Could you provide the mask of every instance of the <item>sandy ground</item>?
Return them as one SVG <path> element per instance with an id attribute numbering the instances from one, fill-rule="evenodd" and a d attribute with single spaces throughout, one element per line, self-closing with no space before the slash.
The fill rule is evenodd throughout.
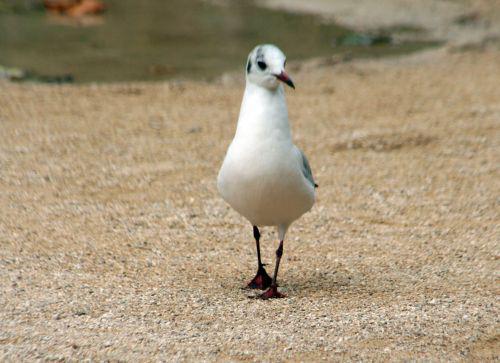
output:
<path id="1" fill-rule="evenodd" d="M 216 192 L 215 177 L 235 127 L 243 85 L 242 79 L 209 84 L 191 82 L 181 83 L 63 86 L 0 84 L 0 360 L 177 360 L 218 361 L 401 360 L 405 359 L 491 361 L 500 360 L 498 287 L 500 166 L 500 49 L 490 44 L 465 50 L 449 47 L 402 58 L 335 64 L 312 62 L 293 67 L 297 90 L 287 93 L 295 140 L 308 153 L 319 187 L 317 205 L 290 229 L 280 273 L 282 289 L 289 297 L 268 302 L 249 298 L 254 292 L 241 289 L 255 272 L 256 264 L 251 227 L 222 201 Z M 272 264 L 277 243 L 273 229 L 263 229 L 263 260 Z"/>

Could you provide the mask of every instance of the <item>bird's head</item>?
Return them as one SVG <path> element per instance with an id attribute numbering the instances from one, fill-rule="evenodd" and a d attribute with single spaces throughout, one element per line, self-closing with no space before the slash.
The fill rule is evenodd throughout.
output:
<path id="1" fill-rule="evenodd" d="M 249 54 L 246 67 L 246 73 L 247 81 L 265 88 L 272 89 L 276 89 L 279 85 L 280 81 L 295 89 L 294 83 L 285 71 L 286 57 L 282 51 L 277 47 L 271 44 L 257 45 Z"/>

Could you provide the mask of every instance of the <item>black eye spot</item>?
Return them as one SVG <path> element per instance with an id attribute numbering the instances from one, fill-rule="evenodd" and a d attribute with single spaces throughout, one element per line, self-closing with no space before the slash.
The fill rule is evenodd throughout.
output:
<path id="1" fill-rule="evenodd" d="M 249 59 L 247 65 L 246 69 L 247 73 L 249 73 L 251 69 L 252 65 L 251 61 Z"/>
<path id="2" fill-rule="evenodd" d="M 265 70 L 267 67 L 266 63 L 262 61 L 258 61 L 257 63 L 259 67 L 261 70 Z"/>

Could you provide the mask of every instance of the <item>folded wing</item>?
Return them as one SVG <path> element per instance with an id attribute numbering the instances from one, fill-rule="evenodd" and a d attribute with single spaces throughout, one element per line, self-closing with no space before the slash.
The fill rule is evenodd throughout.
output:
<path id="1" fill-rule="evenodd" d="M 301 169 L 304 176 L 315 188 L 318 187 L 314 180 L 311 168 L 307 158 L 303 152 L 298 148 L 296 146 L 296 148 L 300 155 L 301 159 Z"/>

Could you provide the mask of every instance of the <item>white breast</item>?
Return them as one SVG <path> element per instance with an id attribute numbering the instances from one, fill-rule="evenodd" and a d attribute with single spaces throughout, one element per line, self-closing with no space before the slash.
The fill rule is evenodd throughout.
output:
<path id="1" fill-rule="evenodd" d="M 254 225 L 260 226 L 281 225 L 287 226 L 311 208 L 314 202 L 314 186 L 304 177 L 301 167 L 302 160 L 291 140 L 285 101 L 282 89 L 278 96 L 256 93 L 252 89 L 249 96 L 247 88 L 242 105 L 238 127 L 235 137 L 228 150 L 219 174 L 217 183 L 219 192 L 227 203 Z"/>
<path id="2" fill-rule="evenodd" d="M 312 207 L 314 200 L 314 188 L 303 176 L 293 149 L 293 145 L 277 144 L 262 141 L 257 147 L 251 147 L 244 145 L 232 144 L 218 176 L 218 189 L 225 201 L 254 225 L 262 226 L 279 225 L 289 225 Z"/>

